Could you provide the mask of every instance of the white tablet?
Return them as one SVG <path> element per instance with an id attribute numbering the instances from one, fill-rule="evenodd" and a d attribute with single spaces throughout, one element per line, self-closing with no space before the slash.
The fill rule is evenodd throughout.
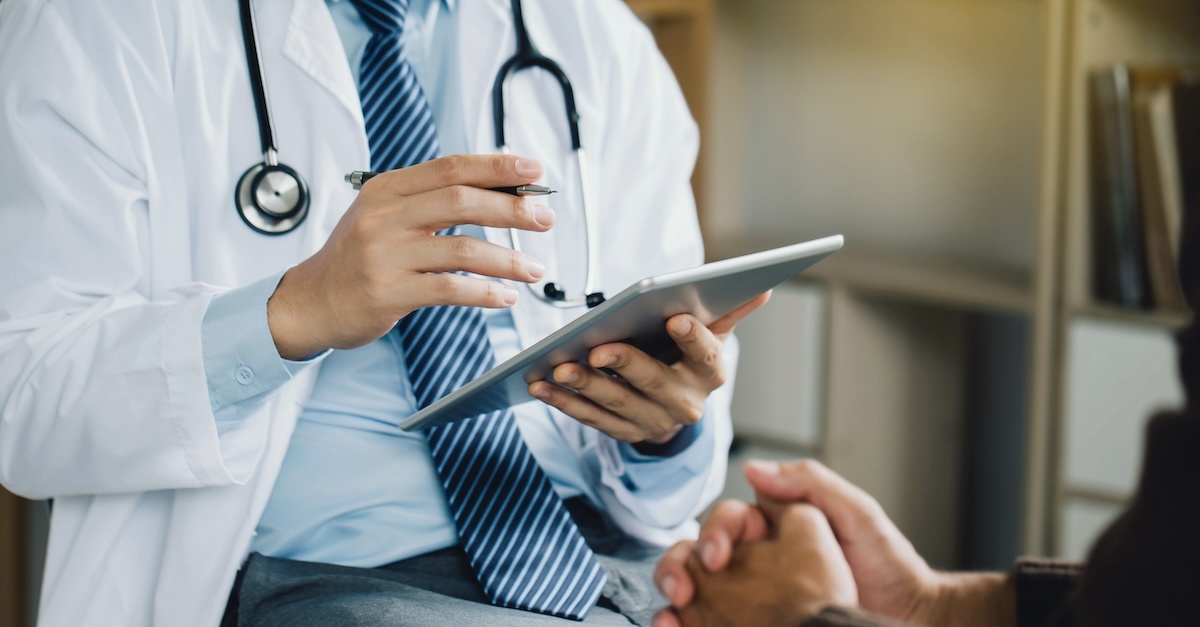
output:
<path id="1" fill-rule="evenodd" d="M 667 363 L 679 360 L 680 352 L 666 331 L 666 320 L 681 313 L 691 313 L 705 324 L 709 324 L 807 268 L 843 246 L 843 237 L 838 235 L 711 263 L 697 267 L 645 279 L 629 287 L 532 346 L 410 417 L 400 427 L 405 430 L 413 430 L 480 415 L 533 400 L 526 389 L 531 382 L 549 378 L 553 367 L 568 362 L 585 362 L 591 348 L 616 341 L 628 343 Z"/>

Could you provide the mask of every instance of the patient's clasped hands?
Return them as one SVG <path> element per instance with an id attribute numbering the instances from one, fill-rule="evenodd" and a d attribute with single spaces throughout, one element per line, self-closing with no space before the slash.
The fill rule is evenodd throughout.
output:
<path id="1" fill-rule="evenodd" d="M 656 583 L 672 605 L 655 616 L 655 627 L 706 625 L 797 625 L 828 607 L 859 608 L 896 620 L 932 625 L 967 624 L 1014 625 L 1015 600 L 1007 578 L 998 574 L 945 574 L 931 569 L 871 496 L 815 461 L 787 463 L 749 462 L 744 473 L 757 494 L 758 506 L 730 500 L 718 504 L 704 523 L 697 542 L 680 542 L 666 553 L 655 574 Z"/>

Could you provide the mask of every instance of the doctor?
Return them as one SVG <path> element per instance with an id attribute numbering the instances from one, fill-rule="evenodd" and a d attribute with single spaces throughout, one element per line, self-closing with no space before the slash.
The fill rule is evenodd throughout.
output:
<path id="1" fill-rule="evenodd" d="M 412 311 L 443 303 L 488 307 L 487 335 L 502 360 L 583 312 L 548 307 L 513 285 L 550 280 L 579 284 L 585 273 L 580 195 L 558 89 L 545 75 L 527 72 L 512 81 L 507 130 L 514 152 L 538 157 L 449 157 L 387 174 L 355 194 L 341 176 L 373 163 L 360 95 L 362 57 L 373 35 L 350 0 L 260 0 L 257 38 L 281 159 L 309 181 L 309 216 L 294 232 L 268 237 L 245 226 L 231 202 L 239 176 L 262 157 L 236 1 L 143 0 L 115 6 L 81 0 L 5 0 L 0 5 L 0 482 L 20 495 L 55 499 L 39 614 L 41 625 L 215 625 L 240 600 L 243 624 L 297 623 L 282 607 L 318 623 L 364 622 L 363 607 L 388 625 L 406 621 L 513 623 L 560 619 L 487 605 L 469 575 L 436 587 L 467 562 L 423 434 L 403 434 L 394 425 L 417 409 L 393 323 Z M 707 330 L 684 315 L 668 323 L 687 358 L 670 368 L 616 344 L 593 352 L 593 366 L 612 358 L 621 381 L 570 365 L 530 390 L 547 402 L 519 406 L 515 418 L 533 455 L 587 537 L 610 579 L 588 622 L 644 620 L 655 601 L 641 596 L 635 566 L 654 561 L 654 550 L 695 533 L 693 518 L 720 492 L 730 434 L 726 379 L 736 352 L 727 337 L 737 316 Z M 689 183 L 698 137 L 679 91 L 646 29 L 616 0 L 529 0 L 524 17 L 542 52 L 558 61 L 574 82 L 596 211 L 600 289 L 613 293 L 647 275 L 698 264 L 703 256 Z M 403 29 L 405 49 L 429 103 L 442 153 L 494 153 L 489 91 L 501 61 L 515 50 L 512 16 L 506 0 L 412 0 Z M 541 179 L 558 189 L 553 209 L 478 188 L 525 184 Z M 432 231 L 458 222 L 485 240 L 431 237 Z M 509 252 L 505 226 L 523 229 L 523 254 Z M 425 272 L 471 270 L 478 279 Z"/>

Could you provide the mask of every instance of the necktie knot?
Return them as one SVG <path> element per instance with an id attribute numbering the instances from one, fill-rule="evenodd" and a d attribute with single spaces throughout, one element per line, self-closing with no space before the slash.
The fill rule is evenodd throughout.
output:
<path id="1" fill-rule="evenodd" d="M 350 0 L 355 6 L 364 22 L 374 35 L 393 35 L 402 33 L 409 5 L 409 0 Z"/>

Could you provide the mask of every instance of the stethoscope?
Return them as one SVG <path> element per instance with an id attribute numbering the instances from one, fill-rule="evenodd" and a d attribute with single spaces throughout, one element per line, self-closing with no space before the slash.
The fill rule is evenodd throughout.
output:
<path id="1" fill-rule="evenodd" d="M 295 230 L 307 217 L 310 199 L 307 184 L 297 171 L 278 161 L 278 153 L 258 48 L 257 30 L 251 0 L 239 0 L 242 32 L 255 102 L 263 160 L 246 171 L 239 180 L 236 188 L 235 203 L 239 216 L 253 230 L 268 235 L 281 235 Z M 505 135 L 505 93 L 509 78 L 524 69 L 540 68 L 550 73 L 559 82 L 564 99 L 567 119 L 582 197 L 586 246 L 585 286 L 581 298 L 567 298 L 566 292 L 554 282 L 547 282 L 540 291 L 532 284 L 526 285 L 539 300 L 558 308 L 594 307 L 604 301 L 604 295 L 596 289 L 597 271 L 594 219 L 590 207 L 590 187 L 585 165 L 585 154 L 580 141 L 579 118 L 571 82 L 558 64 L 540 53 L 531 40 L 524 20 L 521 0 L 511 0 L 517 44 L 516 53 L 501 66 L 493 86 L 493 113 L 496 147 L 503 154 L 510 154 Z M 510 229 L 511 246 L 515 251 L 521 252 L 518 230 Z"/>
<path id="2" fill-rule="evenodd" d="M 283 235 L 295 229 L 307 218 L 310 198 L 306 181 L 296 170 L 278 161 L 273 122 L 270 114 L 261 61 L 259 56 L 256 23 L 250 0 L 240 0 L 240 15 L 243 38 L 254 96 L 263 160 L 246 171 L 239 180 L 235 192 L 235 205 L 241 218 L 251 229 L 266 235 Z"/>
<path id="3" fill-rule="evenodd" d="M 572 84 L 561 67 L 556 62 L 541 54 L 531 40 L 524 20 L 521 0 L 511 0 L 517 47 L 515 54 L 502 65 L 495 79 L 492 92 L 493 100 L 493 118 L 496 148 L 503 154 L 510 154 L 505 135 L 505 109 L 504 102 L 507 80 L 523 69 L 541 68 L 557 79 L 561 88 L 582 197 L 586 250 L 585 285 L 582 298 L 568 299 L 564 291 L 554 282 L 546 283 L 540 293 L 532 283 L 526 286 L 539 300 L 560 308 L 595 307 L 604 301 L 604 295 L 596 289 L 597 248 L 594 239 L 595 230 L 589 201 L 590 188 L 585 165 L 585 153 L 581 144 L 578 115 Z M 512 249 L 521 252 L 517 229 L 509 229 Z"/>

